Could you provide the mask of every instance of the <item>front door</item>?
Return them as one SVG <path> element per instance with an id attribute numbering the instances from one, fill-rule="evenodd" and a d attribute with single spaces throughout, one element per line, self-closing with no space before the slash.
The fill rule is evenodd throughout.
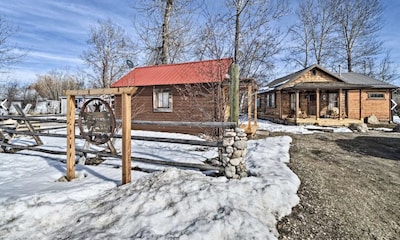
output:
<path id="1" fill-rule="evenodd" d="M 307 98 L 308 100 L 307 104 L 308 108 L 308 115 L 316 115 L 316 94 L 314 93 L 310 93 Z"/>

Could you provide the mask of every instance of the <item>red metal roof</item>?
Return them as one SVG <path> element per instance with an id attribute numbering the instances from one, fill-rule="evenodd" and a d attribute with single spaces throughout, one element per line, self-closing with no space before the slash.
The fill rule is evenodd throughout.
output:
<path id="1" fill-rule="evenodd" d="M 189 62 L 176 64 L 172 64 L 138 67 L 134 69 L 117 81 L 110 86 L 112 87 L 142 86 L 160 85 L 183 84 L 192 84 L 199 83 L 218 82 L 224 80 L 229 72 L 229 68 L 232 62 L 232 58 L 224 58 L 224 59 L 200 61 L 196 62 Z"/>

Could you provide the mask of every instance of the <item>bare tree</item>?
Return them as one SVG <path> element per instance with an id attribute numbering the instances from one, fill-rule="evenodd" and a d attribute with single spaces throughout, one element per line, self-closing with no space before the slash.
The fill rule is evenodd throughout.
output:
<path id="1" fill-rule="evenodd" d="M 269 74 L 274 66 L 274 62 L 273 57 L 277 55 L 282 49 L 280 43 L 282 39 L 279 29 L 274 27 L 275 23 L 288 12 L 287 1 L 259 0 L 261 1 L 239 0 L 225 0 L 224 8 L 214 9 L 210 10 L 211 14 L 206 15 L 208 20 L 200 34 L 199 39 L 207 41 L 198 42 L 202 54 L 206 54 L 210 56 L 233 56 L 235 62 L 238 63 L 241 69 L 240 74 L 246 77 L 263 77 Z"/>
<path id="2" fill-rule="evenodd" d="M 46 99 L 53 100 L 59 100 L 59 97 L 62 96 L 64 91 L 67 90 L 81 89 L 83 86 L 83 82 L 77 81 L 75 76 L 69 73 L 68 69 L 61 69 L 59 70 L 53 70 L 46 74 L 37 76 L 37 80 L 33 83 L 31 87 L 36 90 L 41 97 Z"/>
<path id="3" fill-rule="evenodd" d="M 294 62 L 294 65 L 300 65 L 303 69 L 310 65 L 311 59 L 311 34 L 308 26 L 305 22 L 301 22 L 290 27 L 289 29 L 289 33 L 294 44 L 288 47 L 287 46 L 288 53 L 285 57 L 285 61 L 290 64 L 290 63 Z"/>
<path id="4" fill-rule="evenodd" d="M 328 64 L 333 59 L 336 57 L 335 50 L 335 45 L 337 38 L 337 32 L 338 23 L 334 14 L 337 7 L 337 1 L 333 0 L 302 0 L 299 4 L 296 14 L 298 22 L 289 29 L 289 33 L 293 41 L 293 46 L 289 48 L 287 60 L 295 61 L 296 65 L 300 65 L 305 68 L 306 67 L 313 63 L 324 65 Z"/>
<path id="5" fill-rule="evenodd" d="M 391 82 L 399 78 L 398 66 L 396 66 L 396 65 L 391 58 L 391 54 L 390 51 L 386 51 L 385 55 L 380 59 L 369 58 L 364 62 L 363 73 L 363 74 L 385 82 Z"/>
<path id="6" fill-rule="evenodd" d="M 11 103 L 19 98 L 20 98 L 19 94 L 21 91 L 21 87 L 19 83 L 15 81 L 8 81 L 7 83 L 2 86 L 2 90 L 4 99 L 7 99 L 7 103 L 6 103 L 8 108 L 10 107 Z"/>
<path id="7" fill-rule="evenodd" d="M 158 0 L 154 1 L 140 0 L 134 1 L 133 9 L 137 17 L 134 21 L 140 40 L 141 39 L 143 51 L 146 53 L 147 64 L 164 64 L 178 62 L 188 58 L 188 53 L 193 46 L 196 28 L 192 22 L 193 12 L 197 8 L 196 1 L 190 0 Z"/>
<path id="8" fill-rule="evenodd" d="M 126 62 L 127 59 L 135 61 L 136 56 L 135 47 L 133 43 L 122 28 L 116 25 L 110 20 L 99 20 L 97 25 L 91 27 L 88 41 L 89 49 L 83 52 L 82 57 L 86 64 L 90 67 L 91 71 L 89 75 L 90 83 L 92 87 L 97 87 L 108 88 L 114 82 L 120 78 L 128 69 Z"/>
<path id="9" fill-rule="evenodd" d="M 0 70 L 1 70 L 21 60 L 22 57 L 26 55 L 26 51 L 18 47 L 14 44 L 10 42 L 10 38 L 16 33 L 16 28 L 11 25 L 6 19 L 5 17 L 0 15 Z"/>
<path id="10" fill-rule="evenodd" d="M 342 51 L 344 60 L 347 64 L 347 71 L 352 72 L 357 70 L 359 71 L 363 68 L 366 58 L 370 58 L 375 56 L 381 52 L 381 43 L 376 36 L 382 27 L 382 20 L 381 20 L 383 9 L 381 2 L 378 0 L 341 0 L 339 7 L 336 8 L 335 16 L 339 23 L 340 30 L 339 35 L 340 39 L 340 43 L 339 47 Z"/>

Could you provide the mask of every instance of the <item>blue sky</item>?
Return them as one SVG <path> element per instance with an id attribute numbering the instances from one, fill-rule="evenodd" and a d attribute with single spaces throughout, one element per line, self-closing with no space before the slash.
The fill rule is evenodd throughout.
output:
<path id="1" fill-rule="evenodd" d="M 29 50 L 28 55 L 18 65 L 13 67 L 11 78 L 23 82 L 31 82 L 35 80 L 37 74 L 43 74 L 53 69 L 58 69 L 68 67 L 73 71 L 77 68 L 82 67 L 83 63 L 79 56 L 89 47 L 86 43 L 90 26 L 96 24 L 98 19 L 105 19 L 109 18 L 114 22 L 124 28 L 127 33 L 132 32 L 133 28 L 132 19 L 133 10 L 130 6 L 135 0 L 86 0 L 82 1 L 78 0 L 4 0 L 0 2 L 0 15 L 5 16 L 8 21 L 18 28 L 18 32 L 11 40 L 21 47 Z M 388 0 L 383 1 L 386 7 L 384 12 L 385 24 L 381 36 L 382 40 L 385 42 L 384 47 L 392 50 L 392 58 L 400 67 L 400 0 Z M 396 80 L 395 84 L 400 85 L 400 80 Z"/>

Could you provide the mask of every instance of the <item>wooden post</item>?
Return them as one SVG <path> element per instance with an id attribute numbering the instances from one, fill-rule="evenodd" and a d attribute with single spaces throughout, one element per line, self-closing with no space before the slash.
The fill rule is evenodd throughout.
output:
<path id="1" fill-rule="evenodd" d="M 75 124 L 75 96 L 69 95 L 67 97 L 67 156 L 66 173 L 66 177 L 69 181 L 75 178 Z"/>
<path id="2" fill-rule="evenodd" d="M 320 93 L 319 89 L 316 89 L 316 120 L 318 120 L 320 116 L 319 117 L 320 113 L 320 96 L 319 92 Z"/>
<path id="3" fill-rule="evenodd" d="M 251 110 L 252 106 L 252 87 L 250 84 L 248 87 L 248 125 L 247 127 L 250 131 L 251 129 L 251 122 L 252 108 Z"/>
<path id="4" fill-rule="evenodd" d="M 342 120 L 342 113 L 341 102 L 342 96 L 341 98 L 342 93 L 342 89 L 340 87 L 338 95 L 338 104 L 339 116 L 339 120 Z"/>
<path id="5" fill-rule="evenodd" d="M 280 95 L 279 100 L 280 98 L 279 109 L 279 119 L 282 119 L 283 111 L 283 102 L 282 104 L 283 96 L 282 91 L 278 91 L 279 95 Z M 289 106 L 290 108 L 290 105 Z"/>
<path id="6" fill-rule="evenodd" d="M 14 103 L 14 107 L 17 111 L 22 117 L 26 118 L 26 116 L 24 112 L 19 105 L 15 104 Z M 35 130 L 33 126 L 32 125 L 29 120 L 26 120 L 24 121 L 26 126 L 30 132 L 35 132 Z M 36 142 L 37 145 L 43 145 L 43 143 L 40 138 L 39 136 L 32 136 Z"/>
<path id="7" fill-rule="evenodd" d="M 231 83 L 230 86 L 230 121 L 235 123 L 238 124 L 239 116 L 239 68 L 238 64 L 234 63 L 231 65 L 230 72 Z"/>
<path id="8" fill-rule="evenodd" d="M 258 115 L 257 116 L 258 112 L 258 106 L 257 108 L 258 98 L 257 89 L 255 89 L 254 94 L 254 125 L 256 126 L 258 125 L 257 121 Z"/>
<path id="9" fill-rule="evenodd" d="M 299 96 L 299 92 L 297 89 L 295 93 L 296 95 L 295 94 L 296 99 L 295 114 L 295 123 L 297 124 L 298 117 L 299 107 L 300 109 L 299 104 L 300 99 Z"/>
<path id="10" fill-rule="evenodd" d="M 362 107 L 363 109 L 362 102 L 362 91 L 360 88 L 359 93 L 359 119 L 362 120 L 363 120 L 362 113 Z"/>
<path id="11" fill-rule="evenodd" d="M 121 95 L 122 99 L 122 154 L 122 184 L 130 183 L 131 181 L 131 97 L 128 93 L 124 93 Z"/>
<path id="12" fill-rule="evenodd" d="M 81 95 L 91 96 L 94 95 L 102 95 L 106 94 L 111 95 L 122 95 L 122 159 L 122 184 L 129 183 L 131 180 L 131 96 L 137 91 L 137 87 L 124 87 L 122 88 L 113 88 L 93 89 L 71 90 L 66 90 L 65 93 L 67 96 L 68 109 L 67 110 L 67 176 L 68 180 L 75 178 L 75 103 L 75 95 Z M 110 141 L 108 146 L 112 145 Z"/>

